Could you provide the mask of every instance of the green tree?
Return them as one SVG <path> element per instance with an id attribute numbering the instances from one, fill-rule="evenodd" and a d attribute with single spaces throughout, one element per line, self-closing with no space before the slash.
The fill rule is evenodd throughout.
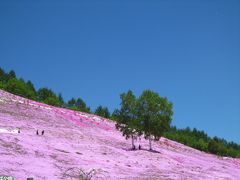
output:
<path id="1" fill-rule="evenodd" d="M 61 107 L 63 107 L 63 106 L 65 103 L 61 93 L 58 94 L 58 99 Z"/>
<path id="2" fill-rule="evenodd" d="M 112 114 L 111 117 L 112 120 L 117 121 L 118 118 L 119 120 L 120 112 L 118 109 L 115 109 Z"/>
<path id="3" fill-rule="evenodd" d="M 0 66 L 0 89 L 5 89 L 5 85 L 4 81 L 5 77 L 5 72 Z"/>
<path id="4" fill-rule="evenodd" d="M 134 140 L 135 136 L 140 135 L 141 133 L 139 126 L 139 124 L 140 124 L 136 115 L 136 98 L 132 91 L 130 89 L 127 93 L 123 93 L 120 95 L 121 101 L 121 107 L 119 111 L 115 111 L 117 112 L 116 128 L 122 132 L 126 139 L 130 138 L 131 136 L 132 142 L 132 148 L 135 149 Z"/>
<path id="5" fill-rule="evenodd" d="M 163 98 L 157 93 L 150 90 L 145 90 L 139 98 L 137 102 L 137 113 L 140 121 L 142 125 L 142 130 L 144 133 L 145 138 L 149 140 L 149 144 L 150 150 L 152 150 L 152 146 L 151 141 L 153 140 L 158 141 L 163 134 L 163 133 L 169 129 L 173 113 L 172 108 L 172 103 L 167 100 L 167 98 Z"/>
<path id="6" fill-rule="evenodd" d="M 60 102 L 58 98 L 54 97 L 47 97 L 43 102 L 49 105 L 56 106 L 60 107 L 58 106 L 60 106 Z"/>
<path id="7" fill-rule="evenodd" d="M 28 91 L 32 92 L 32 98 L 30 99 L 36 100 L 37 98 L 37 93 L 35 88 L 31 81 L 27 81 L 26 85 L 28 90 Z"/>
<path id="8" fill-rule="evenodd" d="M 214 139 L 212 140 L 208 143 L 208 151 L 215 154 L 218 154 L 220 147 L 219 143 L 215 140 Z"/>
<path id="9" fill-rule="evenodd" d="M 47 88 L 40 88 L 37 93 L 38 99 L 39 101 L 43 101 L 49 97 L 53 97 L 56 96 L 54 92 L 51 90 Z"/>
<path id="10" fill-rule="evenodd" d="M 1 67 L 0 70 L 0 81 L 2 81 L 3 83 L 5 76 L 5 72 Z"/>
<path id="11" fill-rule="evenodd" d="M 47 88 L 40 88 L 37 93 L 37 97 L 40 102 L 43 102 L 50 105 L 56 106 L 60 106 L 60 104 L 61 104 L 57 95 L 51 90 Z"/>
<path id="12" fill-rule="evenodd" d="M 16 78 L 15 72 L 13 71 L 8 72 L 10 73 L 6 73 L 1 67 L 0 69 L 0 82 L 5 85 L 8 81 L 10 79 Z"/>
<path id="13" fill-rule="evenodd" d="M 16 76 L 15 71 L 11 70 L 10 69 L 9 73 L 7 73 L 5 78 L 6 80 L 6 82 L 12 79 L 16 79 Z"/>
<path id="14" fill-rule="evenodd" d="M 73 98 L 69 100 L 67 104 L 68 108 L 71 108 L 69 109 L 80 111 L 89 113 L 90 112 L 90 108 L 88 107 L 87 106 L 85 102 L 80 98 L 76 99 Z"/>
<path id="15" fill-rule="evenodd" d="M 79 110 L 80 111 L 90 113 L 90 107 L 87 107 L 86 103 L 82 100 L 84 99 L 78 98 L 76 101 L 76 106 Z"/>
<path id="16" fill-rule="evenodd" d="M 110 117 L 110 113 L 107 107 L 104 107 L 100 105 L 100 106 L 97 107 L 95 111 L 95 114 L 105 118 L 109 118 Z"/>
<path id="17" fill-rule="evenodd" d="M 14 78 L 12 79 L 11 79 L 7 82 L 5 86 L 5 90 L 14 94 L 19 95 L 23 97 L 30 98 L 28 99 L 33 99 L 35 96 L 33 91 L 29 89 L 28 88 L 28 87 L 24 81 L 20 79 L 20 80 Z"/>
<path id="18" fill-rule="evenodd" d="M 76 105 L 76 100 L 73 98 L 71 98 L 67 103 L 67 105 L 69 108 L 77 106 Z"/>

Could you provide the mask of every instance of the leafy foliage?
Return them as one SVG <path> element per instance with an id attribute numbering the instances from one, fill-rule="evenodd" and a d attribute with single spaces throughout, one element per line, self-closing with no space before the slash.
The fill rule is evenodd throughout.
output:
<path id="1" fill-rule="evenodd" d="M 76 106 L 79 110 L 80 111 L 86 112 L 90 112 L 90 107 L 87 107 L 86 103 L 82 100 L 84 99 L 78 98 L 76 102 Z"/>
<path id="2" fill-rule="evenodd" d="M 172 109 L 172 103 L 171 103 L 165 98 L 160 97 L 159 94 L 150 90 L 145 90 L 139 98 L 137 102 L 137 112 L 140 122 L 142 122 L 142 129 L 144 133 L 145 138 L 150 140 L 149 141 L 150 145 L 150 150 L 152 150 L 151 143 L 151 139 L 158 141 L 165 131 L 166 131 L 170 128 L 171 118 L 173 114 Z"/>
<path id="3" fill-rule="evenodd" d="M 149 90 L 145 90 L 137 100 L 133 93 L 129 90 L 128 92 L 120 95 L 121 101 L 121 106 L 120 110 L 114 112 L 117 119 L 116 128 L 120 130 L 126 138 L 137 136 L 144 134 L 145 138 L 149 140 L 150 146 L 150 150 L 152 149 L 151 144 L 152 136 L 154 140 L 159 140 L 163 133 L 165 131 L 169 128 L 171 120 L 172 113 L 172 104 L 168 102 L 166 98 L 161 98 L 158 94 L 154 92 Z"/>
<path id="4" fill-rule="evenodd" d="M 135 149 L 134 142 L 134 138 L 141 133 L 139 125 L 139 120 L 136 115 L 136 98 L 132 91 L 130 89 L 127 93 L 123 93 L 120 95 L 121 101 L 121 108 L 115 112 L 117 117 L 117 119 L 116 128 L 121 131 L 126 138 L 127 139 L 131 137 L 132 139 L 132 148 Z"/>
<path id="5" fill-rule="evenodd" d="M 80 111 L 89 113 L 90 111 L 90 107 L 87 107 L 86 103 L 80 98 L 76 99 L 73 98 L 69 100 L 67 104 L 67 107 L 70 109 Z"/>
<path id="6" fill-rule="evenodd" d="M 172 104 L 165 98 L 160 97 L 158 94 L 149 90 L 145 90 L 139 98 L 136 98 L 132 91 L 129 91 L 120 95 L 121 101 L 121 105 L 120 109 L 115 109 L 110 117 L 116 121 L 116 126 L 123 134 L 127 138 L 132 138 L 133 141 L 135 137 L 144 133 L 146 138 L 150 140 L 158 140 L 162 135 L 168 138 L 184 144 L 202 151 L 208 152 L 223 156 L 240 157 L 240 145 L 236 143 L 227 141 L 216 137 L 212 138 L 207 135 L 204 131 L 200 131 L 194 128 L 193 130 L 189 128 L 182 129 L 178 129 L 174 126 L 169 129 L 169 126 L 171 122 L 172 110 Z M 46 88 L 41 88 L 37 91 L 31 81 L 26 82 L 22 79 L 17 77 L 14 71 L 12 70 L 7 73 L 0 67 L 0 88 L 11 93 L 30 99 L 36 100 L 50 105 L 69 108 L 77 111 L 90 112 L 90 108 L 86 104 L 81 98 L 76 99 L 72 98 L 67 103 L 65 103 L 61 94 L 57 94 L 50 89 Z M 99 106 L 94 113 L 107 118 L 111 115 L 106 107 Z"/>
<path id="7" fill-rule="evenodd" d="M 117 121 L 120 115 L 119 113 L 120 113 L 118 109 L 116 109 L 112 112 L 111 117 L 111 118 L 113 121 Z"/>
<path id="8" fill-rule="evenodd" d="M 1 68 L 0 69 L 0 89 L 2 89 L 14 94 L 17 95 L 30 99 L 35 100 L 51 105 L 60 107 L 64 107 L 65 106 L 71 109 L 77 110 L 79 111 L 90 112 L 90 108 L 86 106 L 86 103 L 80 98 L 79 97 L 76 101 L 74 98 L 74 102 L 69 105 L 65 103 L 61 94 L 57 94 L 50 89 L 46 88 L 40 88 L 37 92 L 32 82 L 30 81 L 25 82 L 23 79 L 17 77 L 14 71 L 12 70 L 7 73 Z"/>
<path id="9" fill-rule="evenodd" d="M 233 142 L 227 142 L 226 140 L 215 137 L 213 138 L 209 137 L 204 131 L 200 131 L 194 128 L 192 131 L 189 127 L 188 127 L 184 129 L 177 129 L 174 125 L 169 131 L 164 133 L 165 137 L 176 141 L 199 150 L 223 156 L 240 157 L 240 145 L 237 144 Z"/>
<path id="10" fill-rule="evenodd" d="M 104 107 L 100 105 L 100 106 L 97 107 L 95 111 L 95 114 L 101 116 L 102 117 L 109 118 L 110 117 L 110 113 L 107 107 Z"/>
<path id="11" fill-rule="evenodd" d="M 58 96 L 59 102 L 61 107 L 63 107 L 65 103 L 61 93 L 60 92 Z"/>
<path id="12" fill-rule="evenodd" d="M 9 80 L 8 80 L 4 87 L 5 90 L 13 93 L 14 94 L 18 95 L 31 99 L 36 99 L 36 94 L 34 90 L 30 89 L 26 83 L 22 80 L 20 78 L 20 80 L 13 78 Z"/>
<path id="13" fill-rule="evenodd" d="M 57 95 L 51 90 L 47 88 L 40 88 L 37 92 L 37 97 L 40 102 L 43 102 L 50 105 L 56 106 L 60 106 L 61 104 L 61 103 Z"/>

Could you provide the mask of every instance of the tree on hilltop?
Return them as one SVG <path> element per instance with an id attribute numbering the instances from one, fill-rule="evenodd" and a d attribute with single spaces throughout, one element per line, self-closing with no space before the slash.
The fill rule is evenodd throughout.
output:
<path id="1" fill-rule="evenodd" d="M 95 114 L 105 118 L 109 118 L 110 117 L 110 113 L 107 107 L 104 107 L 100 105 L 100 106 L 97 107 L 95 111 Z"/>
<path id="2" fill-rule="evenodd" d="M 71 108 L 69 109 L 85 112 L 90 113 L 90 107 L 87 107 L 86 103 L 83 101 L 84 100 L 80 98 L 76 99 L 73 98 L 69 100 L 67 104 L 68 108 Z"/>
<path id="3" fill-rule="evenodd" d="M 122 132 L 126 139 L 130 138 L 131 136 L 132 142 L 132 149 L 135 149 L 134 141 L 135 137 L 142 133 L 139 130 L 139 124 L 138 119 L 136 115 L 136 98 L 132 91 L 130 89 L 127 93 L 123 93 L 120 95 L 121 101 L 121 106 L 119 111 L 116 111 L 116 115 L 118 116 L 116 120 L 116 128 Z"/>
<path id="4" fill-rule="evenodd" d="M 59 107 L 61 103 L 60 102 L 58 97 L 51 89 L 45 88 L 40 88 L 37 92 L 37 97 L 40 102 L 43 102 L 50 105 L 57 106 Z"/>
<path id="5" fill-rule="evenodd" d="M 152 149 L 152 140 L 158 141 L 165 131 L 167 131 L 170 127 L 170 125 L 173 113 L 172 108 L 172 103 L 167 100 L 168 99 L 162 97 L 157 93 L 150 90 L 145 90 L 139 98 L 137 102 L 137 111 L 138 117 L 142 125 L 142 130 L 144 133 L 144 137 L 149 140 L 149 146 L 151 151 Z"/>

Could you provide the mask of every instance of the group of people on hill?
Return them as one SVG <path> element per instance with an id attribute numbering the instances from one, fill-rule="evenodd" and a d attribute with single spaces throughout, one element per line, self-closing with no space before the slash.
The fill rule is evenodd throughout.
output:
<path id="1" fill-rule="evenodd" d="M 37 129 L 36 134 L 36 135 L 40 135 L 39 131 Z M 42 130 L 41 133 L 41 135 L 44 135 L 44 130 Z M 18 133 L 20 133 L 20 128 L 18 128 Z"/>
<path id="2" fill-rule="evenodd" d="M 38 130 L 37 129 L 36 133 L 38 136 L 40 134 Z M 44 135 L 44 130 L 42 130 L 41 135 Z"/>
<path id="3" fill-rule="evenodd" d="M 139 138 L 138 141 L 138 149 L 141 150 L 141 144 L 140 146 L 141 140 L 141 138 Z M 137 148 L 137 146 L 133 145 L 133 150 L 136 150 Z M 134 139 L 137 140 L 137 138 Z"/>
<path id="4" fill-rule="evenodd" d="M 139 143 L 138 149 L 141 150 L 141 145 Z M 133 150 L 136 150 L 136 146 L 134 144 Z"/>

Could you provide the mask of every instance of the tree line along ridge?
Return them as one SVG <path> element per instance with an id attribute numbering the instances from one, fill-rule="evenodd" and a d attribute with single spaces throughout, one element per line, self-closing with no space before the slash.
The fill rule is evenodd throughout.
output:
<path id="1" fill-rule="evenodd" d="M 149 149 L 152 150 L 152 141 L 158 141 L 163 136 L 167 138 L 184 144 L 199 150 L 222 156 L 240 157 L 240 145 L 234 142 L 229 142 L 224 139 L 216 137 L 210 137 L 203 131 L 198 130 L 195 128 L 192 129 L 188 127 L 183 129 L 179 129 L 175 126 L 171 126 L 173 111 L 172 109 L 173 105 L 166 97 L 162 97 L 156 92 L 149 90 L 144 90 L 140 96 L 137 98 L 131 90 L 120 94 L 121 103 L 119 109 L 115 109 L 111 114 L 107 107 L 100 105 L 93 111 L 87 105 L 82 98 L 72 98 L 65 102 L 60 92 L 59 95 L 47 87 L 36 89 L 31 81 L 26 81 L 22 78 L 18 78 L 13 70 L 6 72 L 0 67 L 0 88 L 13 94 L 17 95 L 53 106 L 59 107 L 95 114 L 112 120 L 116 122 L 116 128 L 123 133 L 121 134 L 127 138 L 125 139 L 132 138 L 132 148 L 135 148 L 134 142 L 134 138 L 144 135 L 145 138 L 149 140 Z"/>

